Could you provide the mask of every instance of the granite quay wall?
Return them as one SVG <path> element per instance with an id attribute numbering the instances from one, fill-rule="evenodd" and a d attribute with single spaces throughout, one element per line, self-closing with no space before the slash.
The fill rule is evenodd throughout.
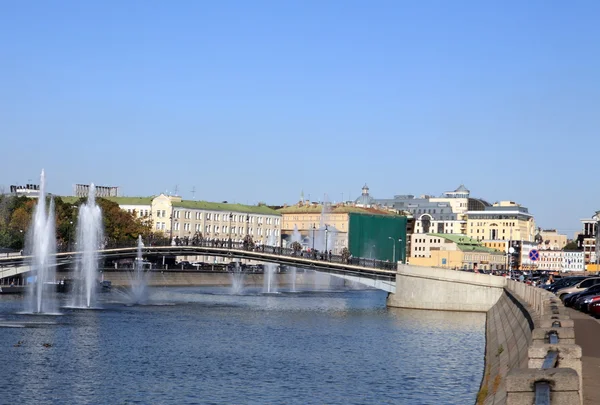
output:
<path id="1" fill-rule="evenodd" d="M 433 310 L 465 311 L 478 312 L 486 312 L 496 304 L 503 293 L 506 279 L 501 277 L 461 271 L 399 264 L 396 280 L 396 292 L 388 295 L 387 305 L 391 307 Z"/>
<path id="2" fill-rule="evenodd" d="M 154 271 L 150 273 L 149 282 L 149 286 L 232 286 L 232 273 L 181 271 Z M 130 271 L 105 271 L 103 274 L 103 279 L 111 282 L 113 286 L 130 286 Z M 305 274 L 299 271 L 296 276 L 296 287 L 304 286 L 319 287 L 319 283 L 320 278 L 311 277 L 311 273 Z M 264 276 L 262 273 L 246 273 L 244 277 L 244 285 L 250 287 L 263 286 Z M 284 274 L 280 273 L 276 275 L 276 281 L 278 286 L 288 286 L 291 282 L 289 274 Z M 323 282 L 328 281 L 328 278 L 322 278 Z M 342 283 L 345 281 L 341 280 L 338 282 Z M 324 284 L 323 287 L 330 286 Z"/>
<path id="3" fill-rule="evenodd" d="M 553 294 L 544 290 L 507 279 L 505 291 L 496 304 L 488 311 L 486 326 L 486 356 L 484 376 L 477 400 L 477 405 L 531 405 L 535 403 L 535 385 L 539 382 L 547 382 L 550 387 L 550 403 L 556 405 L 564 404 L 573 405 L 581 404 L 582 399 L 581 358 L 581 348 L 574 344 L 574 325 L 561 303 Z M 549 351 L 558 352 L 556 365 L 549 369 L 542 369 L 542 365 Z M 558 344 L 550 344 L 548 336 L 552 333 L 556 333 L 559 339 Z"/>

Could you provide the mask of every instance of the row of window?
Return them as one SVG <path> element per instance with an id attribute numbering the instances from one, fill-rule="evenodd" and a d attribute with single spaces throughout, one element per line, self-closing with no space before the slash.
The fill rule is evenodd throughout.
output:
<path id="1" fill-rule="evenodd" d="M 206 221 L 227 221 L 245 223 L 247 222 L 254 223 L 272 225 L 279 225 L 281 219 L 279 218 L 244 215 L 240 214 L 226 213 L 217 213 L 207 212 L 203 214 Z M 180 219 L 182 211 L 183 213 L 184 219 L 192 219 L 192 211 L 185 211 L 177 210 L 173 212 L 174 219 Z M 202 212 L 195 212 L 194 216 L 196 220 L 202 220 Z"/>
<path id="2" fill-rule="evenodd" d="M 232 236 L 239 235 L 246 235 L 246 228 L 241 226 L 240 227 L 232 226 L 230 229 L 228 226 L 206 225 L 203 231 L 207 234 L 215 233 L 216 234 L 231 234 Z M 271 229 L 258 227 L 256 230 L 256 235 L 261 236 L 263 235 L 268 236 L 274 235 L 279 237 L 280 231 L 277 229 Z M 173 226 L 175 231 L 183 230 L 184 231 L 191 232 L 192 228 L 192 224 L 184 222 L 182 227 L 180 222 L 175 222 Z M 200 224 L 194 224 L 194 232 L 201 232 L 202 229 Z M 164 223 L 158 223 L 156 229 L 164 230 Z M 248 235 L 255 235 L 254 228 L 248 228 Z M 158 224 L 162 224 L 160 228 Z"/>

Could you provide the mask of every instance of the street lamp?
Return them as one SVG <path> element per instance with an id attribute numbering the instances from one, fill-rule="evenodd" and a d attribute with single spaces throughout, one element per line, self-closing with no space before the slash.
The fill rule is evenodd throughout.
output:
<path id="1" fill-rule="evenodd" d="M 398 239 L 398 240 L 400 244 L 400 250 L 401 248 L 400 256 L 400 260 L 403 264 L 405 259 L 404 257 L 405 249 L 403 249 L 402 245 L 403 239 Z"/>
<path id="2" fill-rule="evenodd" d="M 229 215 L 229 246 L 230 250 L 232 246 L 231 233 L 231 226 L 233 215 L 231 212 Z"/>
<path id="3" fill-rule="evenodd" d="M 595 243 L 595 249 L 596 269 L 594 270 L 599 271 L 598 266 L 600 262 L 600 243 L 599 245 L 600 239 L 600 210 L 596 212 L 596 222 Z"/>
<path id="4" fill-rule="evenodd" d="M 314 252 L 315 237 L 315 233 L 316 227 L 314 223 L 313 222 L 312 231 L 312 251 Z"/>
<path id="5" fill-rule="evenodd" d="M 325 254 L 327 255 L 327 247 L 328 231 L 328 225 L 325 225 Z"/>
<path id="6" fill-rule="evenodd" d="M 396 262 L 395 249 L 395 239 L 391 237 L 388 237 L 388 239 L 392 241 L 393 245 L 393 262 Z"/>
<path id="7" fill-rule="evenodd" d="M 70 251 L 70 244 L 71 236 L 73 221 L 70 221 L 69 223 L 68 236 L 68 240 L 67 251 Z"/>

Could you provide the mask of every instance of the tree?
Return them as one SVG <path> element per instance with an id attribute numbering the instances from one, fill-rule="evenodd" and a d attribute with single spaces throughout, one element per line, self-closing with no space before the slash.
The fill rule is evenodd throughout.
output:
<path id="1" fill-rule="evenodd" d="M 297 241 L 296 241 L 291 244 L 292 251 L 293 250 L 295 256 L 296 254 L 302 250 L 302 245 Z"/>
<path id="2" fill-rule="evenodd" d="M 105 238 L 110 242 L 122 242 L 136 240 L 140 234 L 144 238 L 149 236 L 152 231 L 151 222 L 146 219 L 136 218 L 130 213 L 121 209 L 117 203 L 99 197 L 96 201 L 102 211 Z"/>
<path id="3" fill-rule="evenodd" d="M 341 255 L 342 257 L 342 261 L 348 263 L 351 255 L 349 249 L 346 247 L 345 246 L 342 250 Z"/>
<path id="4" fill-rule="evenodd" d="M 565 244 L 564 250 L 581 250 L 581 249 L 578 245 L 577 241 L 575 240 L 570 241 L 566 246 Z"/>
<path id="5" fill-rule="evenodd" d="M 243 240 L 243 243 L 244 249 L 250 250 L 254 249 L 255 245 L 253 240 L 251 236 L 250 235 L 246 235 Z"/>

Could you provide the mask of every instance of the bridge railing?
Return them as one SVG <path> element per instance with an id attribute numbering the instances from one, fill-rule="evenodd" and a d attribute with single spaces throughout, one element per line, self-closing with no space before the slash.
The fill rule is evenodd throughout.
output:
<path id="1" fill-rule="evenodd" d="M 362 267 L 385 270 L 395 271 L 397 268 L 397 264 L 393 262 L 367 258 L 348 256 L 344 256 L 323 251 L 313 250 L 309 251 L 266 245 L 260 245 L 252 243 L 223 240 L 213 240 L 209 239 L 193 238 L 186 240 L 180 240 L 174 244 L 169 238 L 152 238 L 144 241 L 144 248 L 159 247 L 173 247 L 175 251 L 177 247 L 195 247 L 216 248 L 241 251 L 263 253 L 284 256 L 301 258 L 326 262 L 352 265 Z M 137 240 L 131 239 L 120 241 L 110 241 L 104 244 L 103 249 L 112 249 L 133 248 L 137 248 Z M 59 253 L 71 252 L 76 253 L 76 247 L 70 246 L 63 246 L 58 249 Z M 190 252 L 189 256 L 197 255 L 199 256 L 208 255 L 204 253 L 195 254 Z"/>

